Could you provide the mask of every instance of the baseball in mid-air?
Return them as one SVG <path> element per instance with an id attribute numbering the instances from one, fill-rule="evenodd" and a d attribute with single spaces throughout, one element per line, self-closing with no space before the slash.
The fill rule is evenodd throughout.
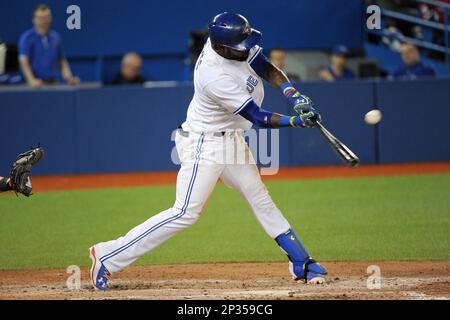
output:
<path id="1" fill-rule="evenodd" d="M 370 125 L 374 125 L 378 123 L 382 118 L 382 114 L 380 110 L 376 109 L 374 109 L 366 113 L 364 119 L 366 123 Z"/>

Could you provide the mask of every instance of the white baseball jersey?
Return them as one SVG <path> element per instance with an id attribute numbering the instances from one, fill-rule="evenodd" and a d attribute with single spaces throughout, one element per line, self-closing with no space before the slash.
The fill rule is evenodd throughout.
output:
<path id="1" fill-rule="evenodd" d="M 250 65 L 253 60 L 262 52 L 262 48 L 258 46 L 252 48 L 246 61 L 237 61 L 224 58 L 214 51 L 208 39 L 197 62 L 194 73 L 194 83 L 195 93 L 190 103 L 187 113 L 187 118 L 182 126 L 185 131 L 202 132 L 213 132 L 237 129 L 248 130 L 253 124 L 241 116 L 237 114 L 252 98 L 256 104 L 261 106 L 264 96 L 263 82 Z"/>

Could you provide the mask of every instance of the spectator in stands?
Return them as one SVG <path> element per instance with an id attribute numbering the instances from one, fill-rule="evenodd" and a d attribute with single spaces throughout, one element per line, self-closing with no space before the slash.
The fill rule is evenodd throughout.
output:
<path id="1" fill-rule="evenodd" d="M 130 52 L 125 55 L 122 60 L 121 66 L 121 70 L 114 79 L 112 83 L 115 85 L 133 85 L 142 84 L 146 81 L 141 75 L 142 64 L 142 59 L 140 55 L 134 52 Z"/>
<path id="2" fill-rule="evenodd" d="M 332 50 L 331 59 L 330 57 L 331 62 L 330 66 L 321 68 L 319 71 L 319 77 L 321 80 L 330 82 L 343 80 L 347 80 L 354 79 L 355 75 L 347 66 L 347 56 L 349 51 L 346 46 L 342 45 L 336 45 Z"/>
<path id="3" fill-rule="evenodd" d="M 56 32 L 50 29 L 52 20 L 51 11 L 49 7 L 45 5 L 38 5 L 33 11 L 33 20 L 34 27 L 23 33 L 20 38 L 19 45 L 19 59 L 21 68 L 28 85 L 32 87 L 40 87 L 46 84 L 55 84 L 60 73 L 66 82 L 71 85 L 76 85 L 80 82 L 78 78 L 73 76 L 68 62 L 64 55 L 60 35 Z"/>
<path id="4" fill-rule="evenodd" d="M 434 5 L 426 3 L 422 3 L 419 5 L 420 15 L 421 18 L 429 21 L 439 23 L 444 25 L 447 18 L 450 22 L 450 11 L 447 11 L 447 17 L 445 16 L 446 12 L 444 8 Z M 442 30 L 433 28 L 432 31 L 432 43 L 445 47 L 445 37 L 446 33 Z M 445 62 L 445 53 L 439 51 L 433 50 L 426 50 L 427 56 L 430 58 L 437 59 Z M 450 0 L 439 0 L 443 3 L 450 4 Z M 450 41 L 450 34 L 447 34 L 449 43 Z"/>
<path id="5" fill-rule="evenodd" d="M 434 78 L 436 74 L 434 69 L 430 66 L 420 61 L 420 54 L 418 48 L 412 44 L 406 43 L 402 44 L 400 53 L 404 64 L 396 69 L 390 74 L 389 79 L 397 79 L 412 80 L 425 77 Z"/>
<path id="6" fill-rule="evenodd" d="M 280 48 L 275 48 L 270 51 L 269 56 L 271 62 L 277 67 L 281 70 L 284 71 L 287 76 L 291 81 L 292 82 L 296 82 L 300 81 L 300 76 L 297 74 L 290 73 L 286 71 L 286 51 Z"/>

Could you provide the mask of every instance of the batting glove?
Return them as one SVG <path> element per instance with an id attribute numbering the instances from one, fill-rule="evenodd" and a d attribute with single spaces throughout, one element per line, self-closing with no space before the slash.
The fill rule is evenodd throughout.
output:
<path id="1" fill-rule="evenodd" d="M 299 116 L 304 124 L 304 127 L 311 128 L 316 127 L 318 122 L 321 122 L 321 117 L 319 113 L 313 108 L 300 108 L 298 117 Z"/>
<path id="2" fill-rule="evenodd" d="M 321 122 L 321 116 L 313 106 L 315 105 L 310 98 L 305 95 L 300 94 L 295 88 L 292 92 L 287 92 L 287 96 L 290 102 L 293 106 L 294 111 L 298 114 L 304 124 L 304 127 L 315 127 L 317 122 Z"/>
<path id="3" fill-rule="evenodd" d="M 312 113 L 301 114 L 297 116 L 293 116 L 291 117 L 289 122 L 292 127 L 298 128 L 302 127 L 303 128 L 312 128 L 318 125 L 316 123 L 321 121 L 320 115 L 316 112 L 312 112 Z"/>

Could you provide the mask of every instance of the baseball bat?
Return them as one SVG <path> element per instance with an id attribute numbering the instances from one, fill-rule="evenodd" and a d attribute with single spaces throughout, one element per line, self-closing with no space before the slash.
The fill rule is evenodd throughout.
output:
<path id="1" fill-rule="evenodd" d="M 317 127 L 326 140 L 328 141 L 331 147 L 336 153 L 343 161 L 347 165 L 350 167 L 357 167 L 360 162 L 359 158 L 344 144 L 326 129 L 320 122 L 315 122 L 317 123 Z"/>

